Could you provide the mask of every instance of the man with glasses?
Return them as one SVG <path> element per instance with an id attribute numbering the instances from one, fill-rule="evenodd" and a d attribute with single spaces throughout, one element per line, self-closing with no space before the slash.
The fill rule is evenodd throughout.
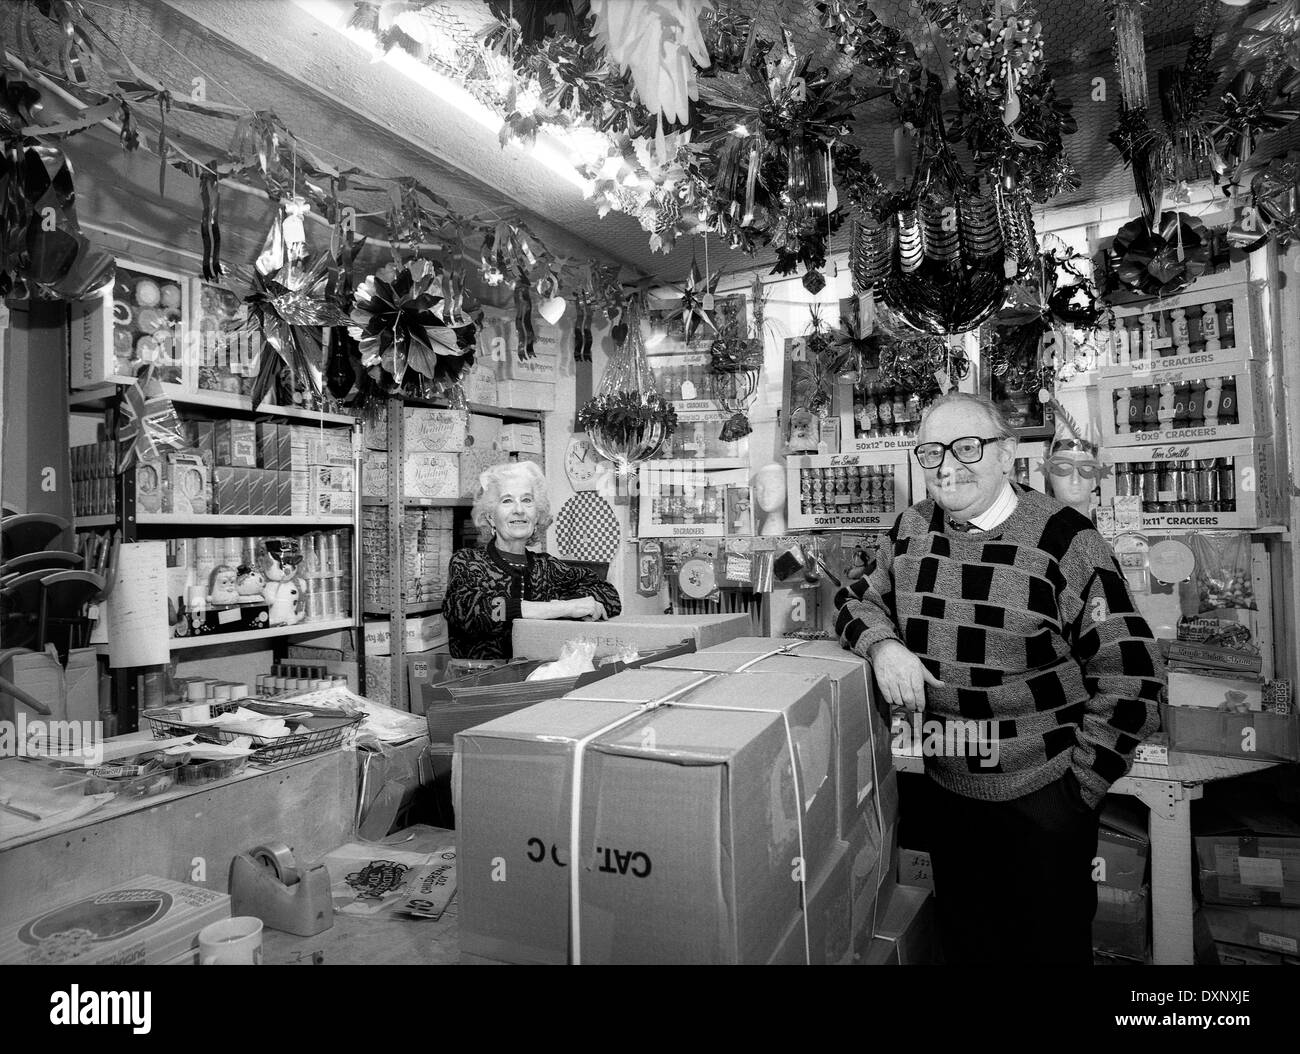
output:
<path id="1" fill-rule="evenodd" d="M 922 422 L 914 455 L 924 471 L 928 497 L 899 515 L 869 572 L 837 594 L 837 630 L 843 645 L 870 660 L 883 698 L 951 731 L 957 726 L 979 728 L 979 750 L 970 750 L 970 737 L 942 735 L 943 750 L 925 758 L 932 863 L 945 957 L 951 963 L 1089 963 L 1096 892 L 1093 876 L 1100 804 L 1109 786 L 1128 772 L 1136 746 L 1156 728 L 1164 671 L 1157 643 L 1133 603 L 1111 548 L 1085 517 L 1053 498 L 1010 482 L 1017 440 L 995 405 L 976 396 L 952 392 L 933 403 Z"/>

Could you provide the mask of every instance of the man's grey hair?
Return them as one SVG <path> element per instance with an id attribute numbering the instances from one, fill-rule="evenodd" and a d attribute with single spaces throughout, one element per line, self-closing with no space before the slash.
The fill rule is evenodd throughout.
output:
<path id="1" fill-rule="evenodd" d="M 1016 433 L 1003 412 L 994 402 L 985 396 L 957 391 L 950 391 L 933 401 L 923 412 L 920 424 L 921 428 L 933 412 L 942 407 L 951 405 L 975 407 L 985 414 L 994 433 L 1001 439 L 1016 439 Z"/>
<path id="2" fill-rule="evenodd" d="M 530 541 L 534 541 L 552 522 L 551 504 L 547 488 L 547 480 L 536 463 L 529 461 L 507 461 L 491 466 L 480 474 L 471 513 L 472 522 L 478 527 L 481 539 L 485 541 L 495 536 L 492 521 L 493 511 L 500 498 L 504 481 L 509 478 L 523 477 L 531 487 L 538 514 L 536 530 Z"/>

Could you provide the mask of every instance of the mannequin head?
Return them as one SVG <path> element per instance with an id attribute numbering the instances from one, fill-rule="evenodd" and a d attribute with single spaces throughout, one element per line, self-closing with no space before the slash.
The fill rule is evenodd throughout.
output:
<path id="1" fill-rule="evenodd" d="M 1089 517 L 1101 467 L 1097 458 L 1097 448 L 1089 442 L 1070 438 L 1061 438 L 1052 443 L 1044 468 L 1045 478 L 1053 497 Z"/>
<path id="2" fill-rule="evenodd" d="M 785 468 L 777 463 L 771 463 L 757 470 L 753 479 L 754 497 L 755 503 L 764 515 L 760 535 L 769 536 L 784 534 L 786 527 L 785 509 L 787 492 Z"/>

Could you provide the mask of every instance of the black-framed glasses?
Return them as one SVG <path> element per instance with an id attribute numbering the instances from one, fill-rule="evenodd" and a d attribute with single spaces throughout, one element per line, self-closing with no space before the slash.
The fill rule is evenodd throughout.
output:
<path id="1" fill-rule="evenodd" d="M 999 441 L 1006 437 L 999 436 L 984 438 L 972 436 L 958 438 L 949 443 L 930 442 L 917 445 L 914 449 L 914 456 L 923 469 L 936 469 L 943 463 L 946 452 L 950 451 L 958 461 L 964 464 L 971 464 L 979 462 L 983 456 L 985 445 Z"/>

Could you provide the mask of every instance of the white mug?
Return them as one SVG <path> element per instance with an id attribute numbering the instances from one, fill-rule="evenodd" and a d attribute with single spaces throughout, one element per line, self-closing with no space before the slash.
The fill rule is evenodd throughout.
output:
<path id="1" fill-rule="evenodd" d="M 249 916 L 238 916 L 210 924 L 198 933 L 200 965 L 261 965 L 263 960 L 262 939 L 263 923 L 260 918 Z"/>

